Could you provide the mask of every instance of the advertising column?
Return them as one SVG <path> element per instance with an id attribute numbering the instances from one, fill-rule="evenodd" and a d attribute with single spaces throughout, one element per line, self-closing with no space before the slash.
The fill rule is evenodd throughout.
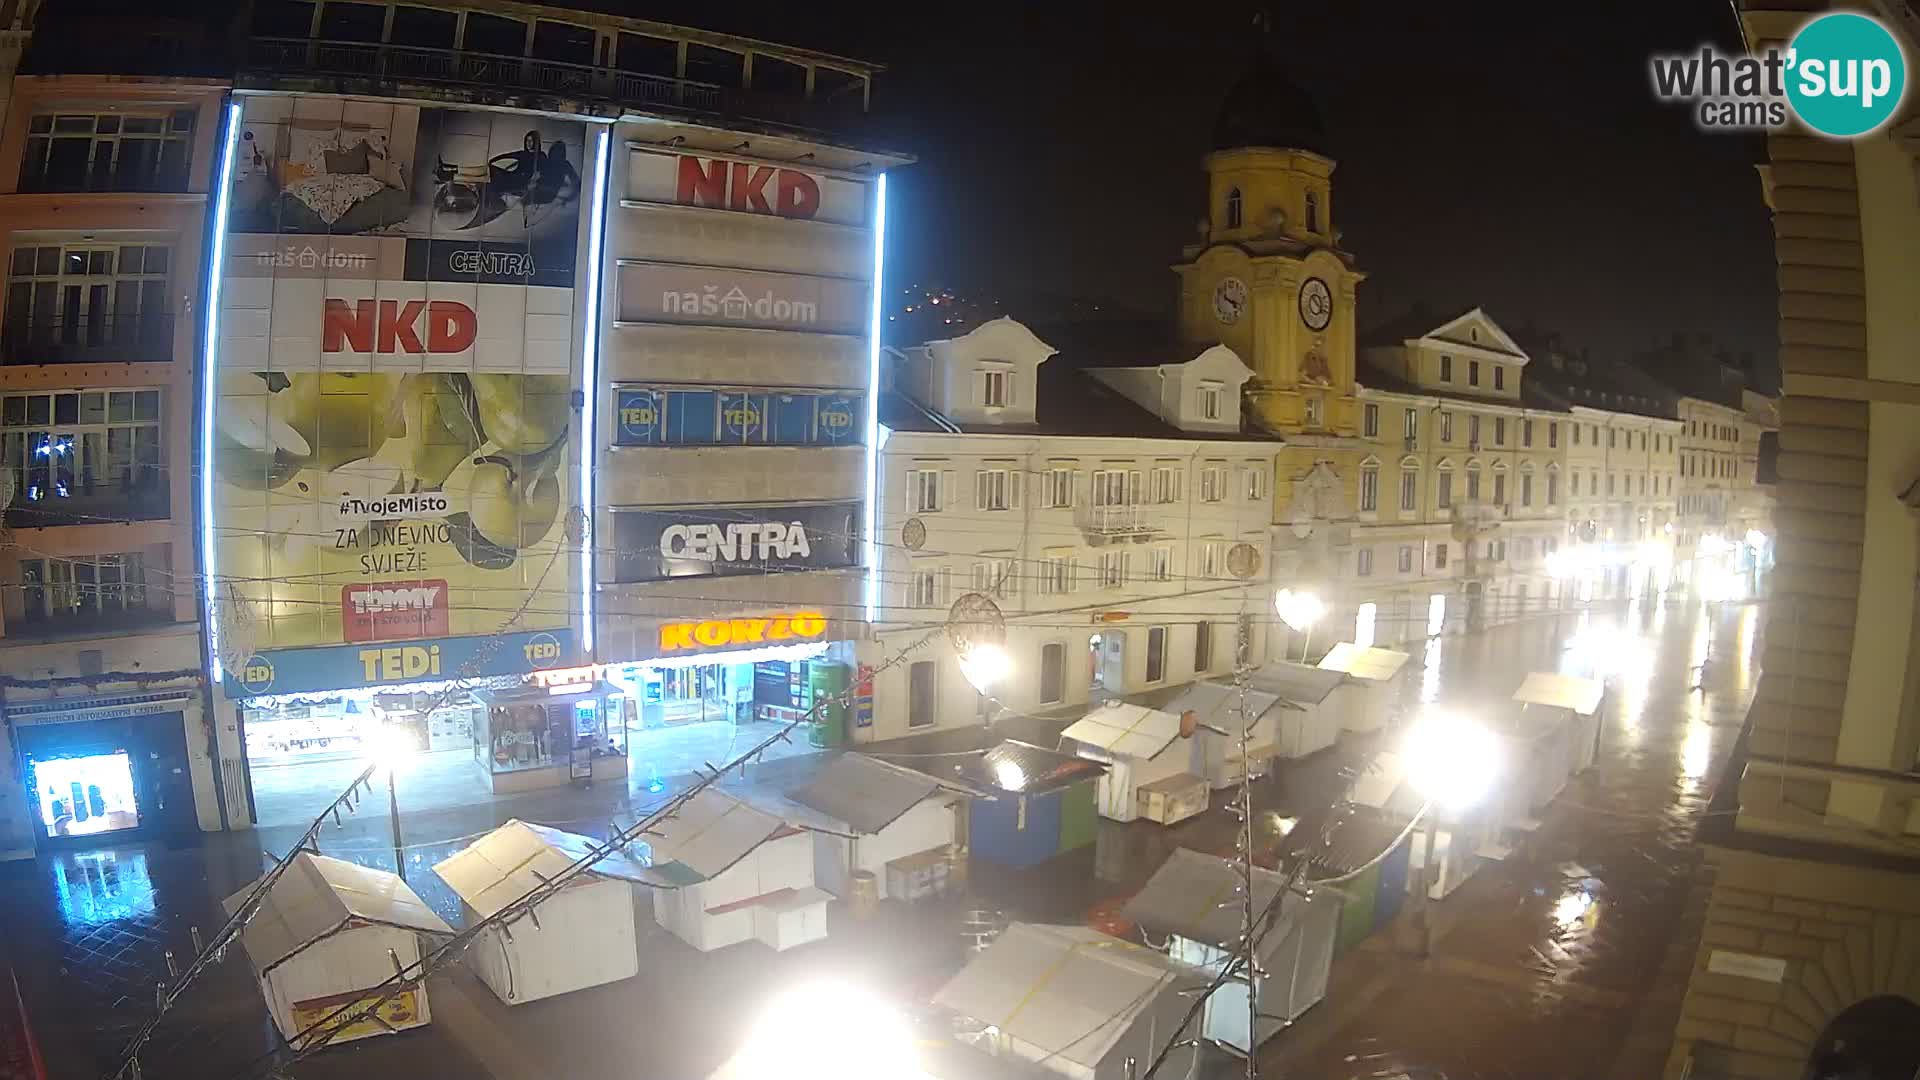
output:
<path id="1" fill-rule="evenodd" d="M 582 124 L 545 117 L 321 98 L 249 96 L 245 101 L 232 184 L 213 406 L 212 558 L 224 655 L 248 655 L 224 680 L 230 697 L 304 693 L 517 673 L 576 662 L 569 516 L 577 514 L 568 461 L 579 374 L 575 284 L 581 284 L 587 132 Z"/>

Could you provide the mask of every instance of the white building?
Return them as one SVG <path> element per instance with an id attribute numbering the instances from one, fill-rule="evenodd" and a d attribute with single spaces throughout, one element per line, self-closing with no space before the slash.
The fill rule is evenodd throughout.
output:
<path id="1" fill-rule="evenodd" d="M 1172 363 L 1117 365 L 1118 351 L 1091 347 L 1062 352 L 1013 319 L 1000 318 L 957 337 L 894 353 L 894 391 L 882 398 L 883 447 L 876 542 L 876 630 L 866 660 L 893 656 L 944 623 L 953 601 L 970 591 L 991 595 L 1006 617 L 1011 672 L 990 703 L 964 678 L 944 635 L 873 678 L 872 720 L 856 720 L 855 742 L 980 723 L 997 704 L 1018 712 L 1049 711 L 1232 671 L 1238 632 L 1248 635 L 1250 656 L 1264 656 L 1273 584 L 1268 580 L 1272 477 L 1279 440 L 1241 434 L 1241 387 L 1252 375 L 1232 350 L 1216 345 Z"/>

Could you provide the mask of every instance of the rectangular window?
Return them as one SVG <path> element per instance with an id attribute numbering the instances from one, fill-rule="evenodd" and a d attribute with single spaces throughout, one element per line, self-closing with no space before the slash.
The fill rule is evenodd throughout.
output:
<path id="1" fill-rule="evenodd" d="M 1397 565 L 1398 572 L 1403 574 L 1412 573 L 1414 569 L 1415 548 L 1410 545 L 1401 545 L 1398 550 Z"/>
<path id="2" fill-rule="evenodd" d="M 908 606 L 925 608 L 941 606 L 940 585 L 942 568 L 937 567 L 915 568 L 909 581 Z"/>
<path id="3" fill-rule="evenodd" d="M 1616 486 L 1616 477 L 1614 473 L 1609 473 L 1606 478 L 1607 495 L 1612 496 L 1615 494 Z"/>
<path id="4" fill-rule="evenodd" d="M 142 552 L 61 558 L 33 558 L 19 560 L 25 622 L 76 627 L 108 626 L 125 622 L 130 614 L 142 616 L 150 609 Z"/>
<path id="5" fill-rule="evenodd" d="M 1356 572 L 1358 576 L 1371 576 L 1373 572 L 1373 549 L 1369 547 L 1361 547 L 1356 550 Z"/>
<path id="6" fill-rule="evenodd" d="M 1468 439 L 1471 448 L 1478 449 L 1481 444 L 1481 417 L 1477 414 L 1468 416 Z"/>
<path id="7" fill-rule="evenodd" d="M 1200 473 L 1200 497 L 1203 502 L 1212 503 L 1224 501 L 1226 494 L 1227 471 L 1225 465 L 1211 465 L 1203 468 Z"/>
<path id="8" fill-rule="evenodd" d="M 1092 505 L 1096 507 L 1116 507 L 1128 505 L 1130 501 L 1127 497 L 1127 470 L 1119 469 L 1103 469 L 1092 472 Z"/>
<path id="9" fill-rule="evenodd" d="M 1531 507 L 1533 503 L 1533 476 L 1529 473 L 1522 473 L 1520 480 L 1520 498 L 1522 506 Z"/>
<path id="10" fill-rule="evenodd" d="M 1496 390 L 1503 390 L 1505 381 L 1505 369 L 1503 365 L 1493 365 L 1493 385 Z"/>
<path id="11" fill-rule="evenodd" d="M 1577 424 L 1570 425 L 1572 434 L 1572 445 L 1577 446 L 1581 445 L 1581 427 Z"/>
<path id="12" fill-rule="evenodd" d="M 1154 548 L 1151 553 L 1152 580 L 1159 582 L 1170 582 L 1173 577 L 1173 554 L 1171 548 L 1163 546 Z"/>
<path id="13" fill-rule="evenodd" d="M 1224 542 L 1216 540 L 1202 540 L 1197 545 L 1197 576 L 1206 579 L 1218 578 L 1222 576 L 1224 557 L 1223 552 Z"/>
<path id="14" fill-rule="evenodd" d="M 1016 590 L 1019 578 L 1014 559 L 1009 556 L 974 563 L 971 572 L 971 591 L 1002 598 L 1010 597 Z"/>
<path id="15" fill-rule="evenodd" d="M 1062 508 L 1071 507 L 1073 500 L 1073 469 L 1056 467 L 1048 469 L 1042 478 L 1043 505 L 1048 508 Z"/>
<path id="16" fill-rule="evenodd" d="M 907 474 L 909 498 L 908 502 L 911 512 L 918 513 L 939 512 L 943 507 L 942 471 L 937 469 L 910 470 Z"/>
<path id="17" fill-rule="evenodd" d="M 22 193 L 71 192 L 184 192 L 197 110 L 185 108 L 165 111 L 92 114 L 42 114 L 31 117 L 19 182 Z"/>
<path id="18" fill-rule="evenodd" d="M 1494 446 L 1502 446 L 1506 445 L 1506 419 L 1503 417 L 1496 417 L 1494 421 Z"/>
<path id="19" fill-rule="evenodd" d="M 1324 426 L 1324 400 L 1318 394 L 1308 396 L 1304 403 L 1304 425 L 1310 428 L 1318 428 Z"/>
<path id="20" fill-rule="evenodd" d="M 1363 408 L 1363 437 L 1377 437 L 1379 432 L 1379 407 L 1375 404 L 1366 404 Z"/>
<path id="21" fill-rule="evenodd" d="M 1468 386 L 1476 387 L 1480 385 L 1480 361 L 1476 360 L 1469 360 L 1468 365 Z"/>
<path id="22" fill-rule="evenodd" d="M 1012 371 L 1001 368 L 988 368 L 980 370 L 981 406 L 989 408 L 1003 408 L 1010 404 Z"/>
<path id="23" fill-rule="evenodd" d="M 1039 696 L 1040 704 L 1055 704 L 1064 700 L 1065 647 L 1064 643 L 1048 643 L 1042 646 L 1041 653 Z"/>
<path id="24" fill-rule="evenodd" d="M 1599 472 L 1589 473 L 1589 496 L 1597 496 L 1599 483 Z"/>
<path id="25" fill-rule="evenodd" d="M 1558 505 L 1558 474 L 1549 471 L 1547 475 L 1546 500 L 1548 506 Z"/>
<path id="26" fill-rule="evenodd" d="M 1436 504 L 1438 508 L 1446 509 L 1451 507 L 1453 474 L 1450 470 L 1442 470 L 1437 473 Z"/>
<path id="27" fill-rule="evenodd" d="M 1145 672 L 1145 682 L 1150 684 L 1164 681 L 1165 675 L 1167 628 L 1156 626 L 1148 629 Z"/>
<path id="28" fill-rule="evenodd" d="M 1210 622 L 1202 621 L 1196 624 L 1195 633 L 1194 672 L 1199 673 L 1210 672 L 1213 666 L 1213 649 L 1214 627 Z"/>
<path id="29" fill-rule="evenodd" d="M 1184 473 L 1179 466 L 1156 466 L 1150 473 L 1149 499 L 1155 504 L 1172 504 L 1181 501 L 1183 494 L 1183 485 Z"/>
<path id="30" fill-rule="evenodd" d="M 14 475 L 15 493 L 5 521 L 21 527 L 152 519 L 168 516 L 169 491 L 167 471 L 162 452 L 160 389 L 9 394 L 0 399 L 0 458 Z"/>
<path id="31" fill-rule="evenodd" d="M 1414 512 L 1417 507 L 1417 488 L 1419 476 L 1417 471 L 1405 468 L 1401 474 L 1400 487 L 1400 509 L 1404 512 Z"/>
<path id="32" fill-rule="evenodd" d="M 1466 476 L 1466 498 L 1471 502 L 1481 498 L 1481 473 L 1477 466 L 1468 468 Z"/>
<path id="33" fill-rule="evenodd" d="M 1009 468 L 998 467 L 983 469 L 976 473 L 976 509 L 986 511 L 1000 511 L 1020 508 L 1023 473 Z"/>
<path id="34" fill-rule="evenodd" d="M 1041 590 L 1042 594 L 1059 595 L 1071 593 L 1075 586 L 1075 564 L 1071 555 L 1063 554 L 1054 554 L 1046 557 L 1041 580 Z"/>
<path id="35" fill-rule="evenodd" d="M 1548 427 L 1548 446 L 1550 449 L 1557 448 L 1559 444 L 1558 435 L 1558 426 L 1557 422 L 1549 422 Z"/>
<path id="36" fill-rule="evenodd" d="M 173 317 L 170 291 L 171 249 L 164 245 L 84 245 L 15 247 L 10 261 L 5 314 L 5 357 L 9 363 L 120 362 L 172 360 Z"/>
<path id="37" fill-rule="evenodd" d="M 1616 447 L 1618 430 L 1610 428 L 1607 434 L 1607 446 L 1610 450 Z"/>
<path id="38" fill-rule="evenodd" d="M 1434 550 L 1434 563 L 1436 568 L 1444 568 L 1448 566 L 1449 550 L 1449 544 L 1444 541 L 1435 545 Z"/>
<path id="39" fill-rule="evenodd" d="M 1453 414 L 1443 411 L 1440 415 L 1441 427 L 1440 438 L 1441 443 L 1452 443 L 1454 438 L 1453 421 Z"/>
<path id="40" fill-rule="evenodd" d="M 1496 471 L 1493 475 L 1493 503 L 1497 506 L 1506 506 L 1506 473 Z"/>
<path id="41" fill-rule="evenodd" d="M 1406 442 L 1409 450 L 1417 440 L 1418 430 L 1418 414 L 1416 409 L 1407 407 L 1404 411 L 1403 420 L 1403 438 Z"/>
<path id="42" fill-rule="evenodd" d="M 1521 422 L 1521 430 L 1522 446 L 1529 448 L 1533 446 L 1533 420 L 1524 418 Z"/>
<path id="43" fill-rule="evenodd" d="M 1359 474 L 1359 511 L 1364 512 L 1373 512 L 1377 510 L 1379 469 L 1375 468 L 1363 468 Z"/>
<path id="44" fill-rule="evenodd" d="M 1099 559 L 1100 582 L 1103 588 L 1117 588 L 1124 585 L 1128 576 L 1128 564 L 1129 558 L 1127 552 L 1105 551 L 1100 554 Z"/>
<path id="45" fill-rule="evenodd" d="M 1450 384 L 1453 380 L 1453 359 L 1451 355 L 1442 354 L 1439 359 L 1439 377 L 1441 382 Z"/>
<path id="46" fill-rule="evenodd" d="M 913 728 L 932 726 L 936 720 L 936 661 L 927 660 L 913 663 L 909 666 L 909 706 L 908 727 Z"/>
<path id="47" fill-rule="evenodd" d="M 1198 392 L 1199 415 L 1203 420 L 1216 421 L 1222 419 L 1222 397 L 1223 385 L 1219 383 L 1204 382 L 1199 385 Z"/>

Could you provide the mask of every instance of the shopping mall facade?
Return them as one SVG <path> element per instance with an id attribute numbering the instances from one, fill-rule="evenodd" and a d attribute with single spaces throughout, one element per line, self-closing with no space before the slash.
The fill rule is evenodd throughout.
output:
<path id="1" fill-rule="evenodd" d="M 19 856 L 75 837 L 245 827 L 309 819 L 375 755 L 404 760 L 418 798 L 441 806 L 569 783 L 645 783 L 698 765 L 700 728 L 724 725 L 728 743 L 807 709 L 817 691 L 844 687 L 864 618 L 875 312 L 888 170 L 905 159 L 862 145 L 874 66 L 839 57 L 654 22 L 499 2 L 440 7 L 298 0 L 254 4 L 237 32 L 196 15 L 118 60 L 75 47 L 88 28 L 44 14 L 27 49 L 0 144 L 0 226 L 11 234 L 3 436 L 25 452 L 8 518 L 39 511 L 18 578 L 39 588 L 9 589 L 0 653 L 14 777 L 0 797 L 0 849 Z M 243 55 L 206 71 L 232 40 Z"/>

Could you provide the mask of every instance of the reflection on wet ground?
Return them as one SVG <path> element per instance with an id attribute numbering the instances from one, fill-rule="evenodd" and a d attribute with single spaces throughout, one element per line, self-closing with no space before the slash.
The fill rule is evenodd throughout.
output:
<path id="1" fill-rule="evenodd" d="M 1609 687 L 1598 763 L 1543 814 L 1540 826 L 1507 861 L 1488 865 L 1439 906 L 1437 955 L 1425 966 L 1392 949 L 1392 932 L 1380 931 L 1338 960 L 1328 997 L 1262 1052 L 1263 1074 L 1346 1080 L 1601 1077 L 1635 1051 L 1635 1010 L 1663 994 L 1662 961 L 1699 868 L 1691 839 L 1758 675 L 1758 608 L 1754 605 L 1687 606 L 1650 601 L 1611 611 L 1596 609 L 1417 646 L 1405 696 L 1463 711 L 1506 699 L 1530 669 L 1605 674 Z M 1096 844 L 1025 873 L 975 867 L 964 902 L 890 913 L 874 925 L 851 926 L 838 914 L 830 942 L 777 956 L 754 946 L 701 956 L 654 925 L 648 902 L 640 901 L 644 975 L 625 983 L 507 1010 L 462 972 L 436 983 L 433 1027 L 335 1049 L 299 1067 L 302 1080 L 359 1074 L 628 1077 L 641 1059 L 649 1075 L 701 1075 L 730 1050 L 756 996 L 809 973 L 843 971 L 923 998 L 959 961 L 957 925 L 965 906 L 988 906 L 1019 918 L 1082 923 L 1091 906 L 1131 895 L 1177 846 L 1230 854 L 1238 822 L 1217 807 L 1177 827 L 1101 821 Z M 217 901 L 261 872 L 261 849 L 282 850 L 297 829 L 212 837 L 182 851 L 154 845 L 60 854 L 0 870 L 12 889 L 10 949 L 55 1076 L 94 1076 L 147 1014 L 170 947 L 186 958 L 190 925 L 217 926 Z M 407 877 L 430 903 L 457 923 L 458 904 L 429 867 L 512 815 L 599 835 L 669 794 L 621 786 L 584 792 L 568 789 L 504 805 L 406 815 Z M 145 1063 L 147 1077 L 202 1076 L 245 1062 L 274 1044 L 249 972 L 231 959 L 198 986 L 191 1006 L 170 1014 Z M 1326 803 L 1338 782 L 1325 756 L 1282 766 L 1256 791 L 1256 848 L 1269 858 L 1301 816 Z M 385 815 L 363 811 L 322 834 L 326 853 L 390 869 L 393 857 Z M 792 758 L 728 779 L 743 790 L 787 791 L 801 784 L 817 759 Z M 1659 1048 L 1640 1047 L 1654 1066 L 1611 1076 L 1655 1076 Z"/>

